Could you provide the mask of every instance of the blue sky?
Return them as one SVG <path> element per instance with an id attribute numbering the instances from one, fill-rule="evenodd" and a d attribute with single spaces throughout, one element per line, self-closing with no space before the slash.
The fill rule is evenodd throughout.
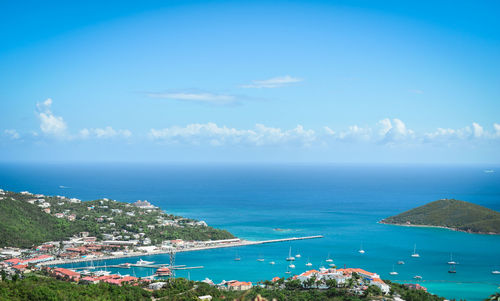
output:
<path id="1" fill-rule="evenodd" d="M 500 163 L 500 4 L 496 1 L 467 2 L 447 1 L 257 1 L 184 1 L 108 2 L 86 1 L 81 3 L 5 1 L 0 4 L 0 102 L 3 115 L 0 119 L 0 157 L 4 161 L 115 161 L 192 162 L 301 162 L 384 163 Z"/>

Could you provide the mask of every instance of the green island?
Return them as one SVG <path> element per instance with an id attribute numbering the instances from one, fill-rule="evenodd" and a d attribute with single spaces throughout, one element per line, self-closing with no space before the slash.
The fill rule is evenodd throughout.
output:
<path id="1" fill-rule="evenodd" d="M 380 223 L 409 226 L 424 226 L 441 227 L 463 232 L 486 234 L 500 234 L 500 212 L 498 212 L 482 206 L 468 202 L 454 199 L 441 199 L 388 218 L 383 219 Z"/>
<path id="2" fill-rule="evenodd" d="M 231 239 L 233 235 L 227 231 L 218 229 L 208 226 L 205 222 L 168 214 L 159 208 L 146 201 L 140 201 L 133 203 L 128 203 L 105 199 L 86 201 L 58 196 L 48 196 L 23 192 L 2 191 L 0 198 L 0 247 L 11 247 L 28 248 L 47 241 L 61 241 L 81 233 L 94 237 L 98 240 L 112 240 L 116 239 L 126 241 L 137 240 L 142 244 L 159 244 L 163 241 L 177 239 L 199 241 Z"/>
<path id="3" fill-rule="evenodd" d="M 391 293 L 384 296 L 376 286 L 370 286 L 361 294 L 357 294 L 348 287 L 339 287 L 332 281 L 329 288 L 320 290 L 311 287 L 312 284 L 302 283 L 300 281 L 282 278 L 274 282 L 268 281 L 261 282 L 260 285 L 244 291 L 224 290 L 206 283 L 191 281 L 183 278 L 169 279 L 161 289 L 155 290 L 148 289 L 146 284 L 126 284 L 121 286 L 111 285 L 107 283 L 80 285 L 65 281 L 48 277 L 42 273 L 29 273 L 22 278 L 14 277 L 8 280 L 3 274 L 0 283 L 0 300 L 7 300 L 139 300 L 255 300 L 259 301 L 270 300 L 347 300 L 351 301 L 364 300 L 394 300 L 401 298 L 407 301 L 441 301 L 445 299 L 421 290 L 415 290 L 397 283 L 390 283 Z M 202 299 L 201 296 L 210 296 L 210 299 Z"/>

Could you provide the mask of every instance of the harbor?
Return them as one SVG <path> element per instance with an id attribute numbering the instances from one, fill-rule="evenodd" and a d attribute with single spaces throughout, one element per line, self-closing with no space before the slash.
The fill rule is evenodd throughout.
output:
<path id="1" fill-rule="evenodd" d="M 204 246 L 200 246 L 183 248 L 172 248 L 147 252 L 133 252 L 107 256 L 93 257 L 84 257 L 69 259 L 60 259 L 48 261 L 40 263 L 41 266 L 47 266 L 78 263 L 93 261 L 101 261 L 122 258 L 128 258 L 164 254 L 168 254 L 173 251 L 176 253 L 189 252 L 223 248 L 227 248 L 248 246 L 257 245 L 279 243 L 323 238 L 323 235 L 314 235 L 312 236 L 307 236 L 283 238 L 258 241 L 253 241 L 237 239 L 232 239 L 223 241 L 219 241 L 216 243 L 208 241 Z"/>

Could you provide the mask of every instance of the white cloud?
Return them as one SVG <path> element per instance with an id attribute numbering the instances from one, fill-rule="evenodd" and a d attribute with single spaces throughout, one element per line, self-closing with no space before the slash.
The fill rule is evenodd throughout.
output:
<path id="1" fill-rule="evenodd" d="M 51 135 L 59 137 L 63 137 L 67 135 L 66 130 L 67 132 L 67 125 L 63 118 L 59 116 L 54 115 L 51 110 L 52 99 L 48 98 L 43 102 L 37 104 L 37 114 L 40 121 L 40 128 L 43 133 L 47 135 Z"/>
<path id="2" fill-rule="evenodd" d="M 104 128 L 100 128 L 90 129 L 85 128 L 80 131 L 79 136 L 84 139 L 92 137 L 93 138 L 103 139 L 116 138 L 114 137 L 121 138 L 128 138 L 132 136 L 132 134 L 130 130 L 124 129 L 120 129 L 116 130 L 109 126 L 108 126 Z"/>
<path id="3" fill-rule="evenodd" d="M 172 143 L 193 144 L 195 145 L 208 144 L 215 146 L 224 145 L 228 144 L 233 145 L 240 144 L 257 146 L 280 145 L 291 143 L 292 144 L 307 146 L 316 139 L 315 132 L 311 130 L 306 130 L 300 125 L 290 130 L 268 127 L 259 123 L 252 129 L 241 129 L 231 128 L 224 126 L 220 127 L 214 123 L 207 123 L 205 124 L 190 124 L 184 127 L 180 127 L 176 126 L 162 129 L 151 129 L 148 136 L 152 139 Z"/>
<path id="4" fill-rule="evenodd" d="M 371 139 L 372 133 L 372 129 L 370 128 L 366 128 L 360 127 L 357 125 L 352 125 L 354 126 L 349 126 L 347 131 L 341 131 L 337 137 L 339 140 L 348 141 L 368 141 Z"/>
<path id="5" fill-rule="evenodd" d="M 379 133 L 382 137 L 381 142 L 386 143 L 393 143 L 397 141 L 400 141 L 404 139 L 413 138 L 414 132 L 406 127 L 404 122 L 397 118 L 392 119 L 392 122 L 388 117 L 378 122 L 380 128 Z"/>
<path id="6" fill-rule="evenodd" d="M 484 130 L 482 126 L 481 126 L 477 123 L 474 122 L 472 125 L 473 131 L 473 135 L 475 138 L 479 138 L 484 135 Z"/>
<path id="7" fill-rule="evenodd" d="M 4 134 L 8 136 L 12 139 L 15 140 L 20 139 L 20 134 L 16 131 L 18 130 L 12 129 L 6 129 L 5 131 L 4 129 Z"/>
<path id="8" fill-rule="evenodd" d="M 500 124 L 494 123 L 494 127 L 495 131 L 494 136 L 496 137 L 500 137 Z"/>
<path id="9" fill-rule="evenodd" d="M 183 101 L 204 103 L 220 105 L 226 105 L 235 103 L 237 101 L 237 97 L 233 95 L 225 94 L 218 94 L 206 92 L 168 92 L 166 93 L 150 93 L 146 94 L 150 97 L 155 98 L 169 99 Z"/>
<path id="10" fill-rule="evenodd" d="M 254 80 L 249 84 L 242 85 L 239 87 L 244 88 L 276 88 L 286 86 L 294 83 L 301 82 L 303 79 L 292 77 L 288 75 L 285 76 L 277 77 L 276 77 L 264 80 Z"/>

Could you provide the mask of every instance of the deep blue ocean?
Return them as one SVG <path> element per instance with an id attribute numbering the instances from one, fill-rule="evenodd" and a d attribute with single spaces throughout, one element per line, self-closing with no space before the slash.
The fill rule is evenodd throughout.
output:
<path id="1" fill-rule="evenodd" d="M 500 211 L 500 166 L 440 166 L 314 165 L 165 165 L 143 164 L 94 164 L 82 165 L 60 164 L 1 164 L 0 169 L 0 189 L 62 195 L 88 200 L 105 197 L 122 201 L 148 200 L 168 212 L 206 221 L 209 225 L 229 230 L 238 237 L 253 240 L 322 234 L 323 239 L 184 253 L 178 253 L 176 263 L 191 266 L 203 265 L 204 269 L 177 272 L 178 276 L 189 277 L 194 280 L 202 280 L 207 277 L 215 281 L 235 279 L 255 282 L 278 276 L 286 276 L 286 256 L 291 245 L 293 252 L 303 255 L 296 262 L 295 274 L 306 270 L 305 262 L 309 259 L 315 268 L 326 265 L 324 261 L 329 254 L 338 266 L 358 267 L 380 274 L 382 278 L 403 282 L 414 282 L 413 277 L 418 274 L 424 278 L 420 283 L 432 292 L 448 298 L 480 300 L 500 290 L 500 275 L 491 274 L 492 269 L 500 269 L 500 236 L 469 234 L 441 229 L 400 227 L 376 223 L 383 218 L 441 198 L 454 198 L 476 203 Z M 155 271 L 146 268 L 113 271 L 145 277 Z M 454 275 L 447 272 L 450 253 L 459 264 Z M 168 263 L 167 254 L 142 258 L 160 263 Z M 138 258 L 107 261 L 109 265 L 119 262 L 135 262 Z M 421 258 L 410 258 L 415 243 Z M 237 251 L 242 260 L 238 262 L 233 260 Z M 393 266 L 400 275 L 390 276 Z M 366 254 L 357 253 L 362 244 Z M 398 260 L 404 260 L 406 265 L 395 265 Z M 493 173 L 485 173 L 485 169 L 498 170 Z M 266 262 L 255 261 L 261 255 Z M 276 232 L 275 228 L 288 229 Z"/>

